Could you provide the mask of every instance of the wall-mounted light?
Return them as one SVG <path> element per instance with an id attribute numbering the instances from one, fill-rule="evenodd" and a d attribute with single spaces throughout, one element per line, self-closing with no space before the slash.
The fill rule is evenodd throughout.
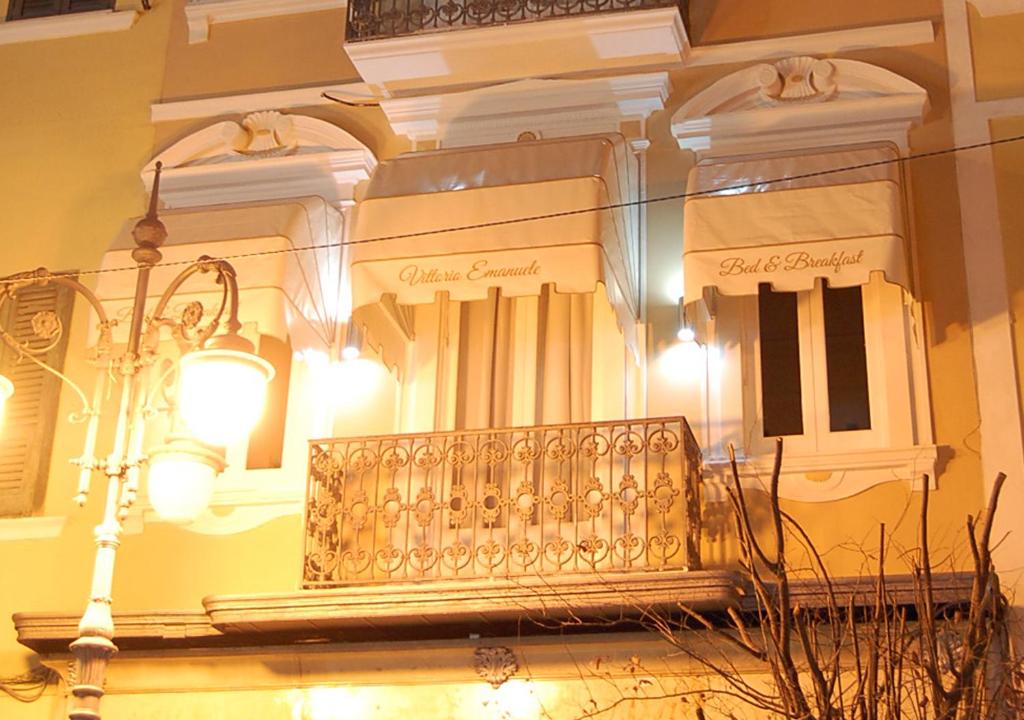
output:
<path id="1" fill-rule="evenodd" d="M 343 360 L 355 360 L 361 356 L 363 344 L 363 333 L 361 327 L 354 320 L 350 319 L 346 329 L 345 340 L 341 350 L 341 356 Z"/>
<path id="2" fill-rule="evenodd" d="M 683 298 L 679 297 L 677 304 L 677 339 L 685 343 L 691 343 L 696 341 L 696 334 L 690 324 L 687 320 Z"/>
<path id="3" fill-rule="evenodd" d="M 6 401 L 14 394 L 14 384 L 6 377 L 0 374 L 0 427 L 2 427 L 4 419 L 4 412 Z"/>

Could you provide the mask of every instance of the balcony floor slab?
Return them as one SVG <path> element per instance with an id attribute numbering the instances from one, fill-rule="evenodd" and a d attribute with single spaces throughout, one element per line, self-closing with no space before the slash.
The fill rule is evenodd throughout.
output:
<path id="1" fill-rule="evenodd" d="M 295 593 L 207 597 L 203 602 L 214 627 L 227 634 L 263 632 L 362 633 L 368 629 L 386 632 L 401 628 L 438 628 L 444 626 L 485 627 L 491 624 L 534 622 L 542 628 L 546 623 L 580 619 L 589 622 L 613 622 L 635 617 L 648 610 L 673 608 L 682 603 L 695 609 L 711 611 L 739 606 L 743 592 L 737 574 L 727 571 L 663 571 L 575 575 L 558 577 L 525 576 L 508 578 L 431 580 L 422 582 L 356 585 L 327 589 L 313 589 Z"/>

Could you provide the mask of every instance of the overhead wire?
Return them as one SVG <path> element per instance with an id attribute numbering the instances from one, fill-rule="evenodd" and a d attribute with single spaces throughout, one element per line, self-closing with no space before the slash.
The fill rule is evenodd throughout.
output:
<path id="1" fill-rule="evenodd" d="M 749 187 L 749 182 L 709 189 L 684 192 L 640 199 L 554 212 L 500 219 L 489 221 L 358 239 L 222 255 L 213 259 L 219 260 L 237 260 L 331 249 L 403 239 L 505 226 L 653 204 L 743 191 Z M 1024 134 L 965 145 L 955 146 L 904 156 L 767 179 L 758 179 L 758 185 L 772 185 L 882 166 L 909 162 L 1024 141 Z M 136 265 L 51 273 L 49 277 L 95 275 L 138 270 Z M 160 262 L 161 267 L 192 265 L 194 260 Z M 0 284 L 10 284 L 24 279 L 0 278 Z"/>

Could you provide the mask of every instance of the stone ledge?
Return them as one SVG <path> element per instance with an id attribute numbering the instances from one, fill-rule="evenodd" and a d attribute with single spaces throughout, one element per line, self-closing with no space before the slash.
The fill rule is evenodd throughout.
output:
<path id="1" fill-rule="evenodd" d="M 639 615 L 642 610 L 674 608 L 680 601 L 707 612 L 739 605 L 742 589 L 736 574 L 726 571 L 673 571 L 570 576 L 556 579 L 532 578 L 482 580 L 451 580 L 365 585 L 269 594 L 209 596 L 202 601 L 206 612 L 160 610 L 141 612 L 114 612 L 115 641 L 121 650 L 142 650 L 211 647 L 251 647 L 319 641 L 358 641 L 418 637 L 426 638 L 463 637 L 469 632 L 494 634 L 522 623 L 525 632 L 543 632 L 545 622 L 559 623 L 570 618 L 585 619 L 602 628 Z M 40 653 L 63 653 L 77 634 L 78 614 L 29 612 L 13 615 L 19 642 Z"/>
<path id="2" fill-rule="evenodd" d="M 615 619 L 640 613 L 641 609 L 670 608 L 681 602 L 700 610 L 717 610 L 738 605 L 743 590 L 735 573 L 724 571 L 669 571 L 566 576 L 549 578 L 526 577 L 506 579 L 437 580 L 376 585 L 355 585 L 337 589 L 313 589 L 298 593 L 209 597 L 202 601 L 214 626 L 226 633 L 348 630 L 368 626 L 377 628 L 505 623 L 530 618 L 540 621 L 576 618 Z"/>
<path id="3" fill-rule="evenodd" d="M 547 580 L 448 581 L 364 586 L 267 594 L 208 596 L 203 602 L 206 612 L 161 610 L 115 613 L 116 643 L 123 651 L 169 651 L 204 648 L 248 650 L 270 646 L 304 646 L 314 643 L 466 638 L 467 634 L 493 636 L 543 634 L 551 622 L 556 630 L 636 631 L 640 611 L 672 611 L 680 602 L 709 613 L 733 607 L 754 615 L 754 599 L 742 585 L 739 574 L 727 571 L 698 571 L 585 576 Z M 43 655 L 67 655 L 67 646 L 77 635 L 78 614 L 30 612 L 13 615 L 19 643 Z M 840 607 L 872 607 L 876 591 L 873 577 L 834 578 L 833 585 Z M 962 604 L 968 601 L 972 576 L 966 573 L 934 574 L 936 604 Z M 815 579 L 791 584 L 793 603 L 809 609 L 827 606 L 821 583 Z M 899 605 L 913 606 L 915 581 L 908 575 L 886 577 L 886 593 Z"/>
<path id="4" fill-rule="evenodd" d="M 192 647 L 210 645 L 224 645 L 223 634 L 213 628 L 207 615 L 198 611 L 187 611 L 158 610 L 145 612 L 115 612 L 116 642 L 120 649 Z M 20 643 L 42 654 L 51 653 L 67 653 L 69 643 L 77 637 L 79 616 L 60 613 L 25 612 L 13 614 L 13 621 Z"/>

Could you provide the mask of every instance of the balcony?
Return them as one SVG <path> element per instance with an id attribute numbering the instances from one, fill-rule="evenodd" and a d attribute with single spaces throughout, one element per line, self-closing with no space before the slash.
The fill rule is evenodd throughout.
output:
<path id="1" fill-rule="evenodd" d="M 507 83 L 530 78 L 565 78 L 583 73 L 626 74 L 649 72 L 651 68 L 681 66 L 690 49 L 686 26 L 688 0 L 349 0 L 345 50 L 364 82 L 375 92 L 392 97 L 429 95 L 451 89 Z"/>
<path id="2" fill-rule="evenodd" d="M 346 42 L 351 43 L 368 40 L 400 37 L 453 30 L 498 26 L 569 17 L 664 8 L 678 8 L 682 18 L 687 18 L 687 0 L 353 0 L 349 3 L 346 31 Z"/>
<path id="3" fill-rule="evenodd" d="M 307 496 L 303 585 L 308 590 L 377 583 L 532 578 L 548 583 L 560 577 L 605 576 L 700 570 L 700 451 L 685 418 L 669 418 L 614 422 L 312 441 Z"/>

